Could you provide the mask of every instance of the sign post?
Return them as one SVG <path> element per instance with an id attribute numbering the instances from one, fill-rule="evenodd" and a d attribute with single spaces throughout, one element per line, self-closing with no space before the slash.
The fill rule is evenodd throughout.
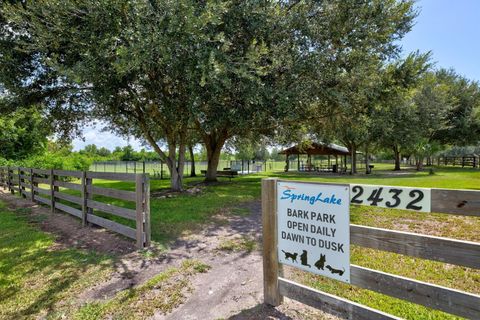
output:
<path id="1" fill-rule="evenodd" d="M 262 216 L 263 238 L 263 262 L 264 284 L 264 299 L 265 303 L 274 306 L 278 306 L 283 302 L 283 298 L 279 292 L 279 282 L 278 278 L 283 275 L 282 267 L 278 260 L 277 247 L 277 226 L 276 203 L 276 199 L 277 179 L 272 178 L 262 179 Z"/>

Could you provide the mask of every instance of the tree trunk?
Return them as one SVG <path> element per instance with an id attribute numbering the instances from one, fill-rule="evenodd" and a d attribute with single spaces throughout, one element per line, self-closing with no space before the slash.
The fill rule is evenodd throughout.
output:
<path id="1" fill-rule="evenodd" d="M 394 171 L 398 171 L 401 170 L 400 163 L 401 165 L 401 155 L 399 150 L 397 146 L 394 146 L 393 149 L 395 157 L 395 166 Z"/>
<path id="2" fill-rule="evenodd" d="M 186 146 L 184 142 L 180 141 L 178 151 L 178 163 L 176 158 L 176 144 L 174 139 L 167 139 L 169 151 L 168 157 L 166 163 L 170 173 L 170 177 L 171 187 L 172 191 L 183 191 L 183 173 L 185 161 L 185 156 Z M 181 137 L 180 140 L 183 140 Z"/>
<path id="3" fill-rule="evenodd" d="M 371 172 L 371 171 L 369 167 L 369 149 L 367 144 L 365 147 L 364 153 L 365 169 L 366 174 L 370 174 Z"/>
<path id="4" fill-rule="evenodd" d="M 170 152 L 166 162 L 170 175 L 170 180 L 171 190 L 174 191 L 182 191 L 183 189 L 182 181 L 183 179 L 183 175 L 181 175 L 177 167 L 177 165 L 175 157 L 175 151 L 174 153 Z M 169 147 L 169 149 L 173 149 L 171 148 Z"/>
<path id="5" fill-rule="evenodd" d="M 223 134 L 219 135 L 210 134 L 204 136 L 204 140 L 206 147 L 208 161 L 207 168 L 207 172 L 205 178 L 205 182 L 217 182 L 217 176 L 218 164 L 220 159 L 221 151 L 227 139 L 227 135 Z"/>
<path id="6" fill-rule="evenodd" d="M 183 172 L 185 161 L 185 150 L 186 152 L 185 137 L 186 127 L 182 128 L 178 132 L 181 134 L 176 135 L 175 131 L 165 132 L 169 153 L 168 155 L 162 151 L 155 138 L 147 126 L 144 115 L 136 105 L 137 115 L 137 119 L 139 120 L 140 126 L 144 136 L 149 143 L 160 157 L 167 165 L 170 172 L 171 188 L 174 191 L 183 191 Z M 177 143 L 179 147 L 178 164 L 176 162 L 176 153 Z"/>
<path id="7" fill-rule="evenodd" d="M 190 146 L 188 147 L 191 161 L 191 168 L 190 177 L 196 177 L 195 161 L 194 156 L 193 146 L 192 145 L 188 145 Z"/>
<path id="8" fill-rule="evenodd" d="M 419 171 L 423 170 L 423 156 L 419 156 L 418 158 L 417 156 L 416 163 L 416 170 Z"/>
<path id="9" fill-rule="evenodd" d="M 209 152 L 207 147 L 207 156 L 208 158 L 207 171 L 205 179 L 206 182 L 213 182 L 217 181 L 217 173 L 219 160 L 222 147 L 218 147 L 216 147 Z"/>
<path id="10" fill-rule="evenodd" d="M 180 176 L 178 172 L 175 168 L 175 170 L 171 170 L 169 166 L 169 168 L 171 176 L 170 180 L 171 186 L 171 190 L 174 191 L 182 191 L 183 189 L 183 181 L 181 174 Z"/>
<path id="11" fill-rule="evenodd" d="M 355 144 L 351 144 L 350 146 L 351 154 L 351 174 L 356 174 L 357 172 L 356 160 L 357 158 L 356 149 L 356 145 Z"/>

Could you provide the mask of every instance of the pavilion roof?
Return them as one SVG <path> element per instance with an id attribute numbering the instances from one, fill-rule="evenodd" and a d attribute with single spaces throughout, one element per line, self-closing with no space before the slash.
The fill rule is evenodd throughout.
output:
<path id="1" fill-rule="evenodd" d="M 350 151 L 346 147 L 338 145 L 332 143 L 328 144 L 322 143 L 312 143 L 306 147 L 293 146 L 284 150 L 280 151 L 279 154 L 283 154 L 290 155 L 294 154 L 299 155 L 297 154 L 318 155 L 350 155 Z"/>

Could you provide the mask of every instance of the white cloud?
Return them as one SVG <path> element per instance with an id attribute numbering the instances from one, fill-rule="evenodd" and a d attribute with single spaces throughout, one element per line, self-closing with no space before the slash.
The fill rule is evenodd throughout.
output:
<path id="1" fill-rule="evenodd" d="M 84 141 L 77 139 L 73 140 L 73 150 L 77 151 L 84 148 L 86 145 L 93 144 L 100 148 L 103 147 L 107 148 L 111 150 L 118 146 L 122 147 L 129 144 L 137 151 L 143 148 L 150 149 L 147 147 L 143 147 L 140 141 L 132 137 L 131 136 L 128 140 L 121 136 L 119 136 L 110 132 L 103 132 L 100 130 L 104 127 L 101 124 L 84 127 L 83 132 Z"/>

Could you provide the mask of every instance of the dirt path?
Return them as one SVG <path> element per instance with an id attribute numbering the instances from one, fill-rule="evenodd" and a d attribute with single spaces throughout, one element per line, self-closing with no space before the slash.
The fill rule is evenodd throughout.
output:
<path id="1" fill-rule="evenodd" d="M 153 319 L 166 320 L 184 319 L 189 320 L 202 319 L 333 319 L 333 318 L 289 299 L 281 306 L 277 308 L 268 307 L 263 304 L 263 272 L 261 248 L 261 212 L 260 201 L 242 204 L 242 208 L 248 209 L 252 214 L 240 217 L 228 215 L 220 217 L 221 223 L 211 224 L 201 233 L 183 240 L 179 244 L 173 251 L 187 253 L 192 258 L 200 259 L 211 266 L 211 270 L 207 273 L 198 275 L 193 281 L 194 290 L 190 294 L 185 303 L 168 315 L 156 314 Z M 233 246 L 239 247 L 233 250 L 225 250 Z M 188 248 L 197 248 L 192 250 Z"/>
<path id="2" fill-rule="evenodd" d="M 287 298 L 283 305 L 277 308 L 268 307 L 263 304 L 263 278 L 261 248 L 261 213 L 259 201 L 243 204 L 252 214 L 244 216 L 236 216 L 229 214 L 222 214 L 216 217 L 215 222 L 207 226 L 199 233 L 178 239 L 168 252 L 151 257 L 136 251 L 132 242 L 99 228 L 82 228 L 78 220 L 66 214 L 58 213 L 52 214 L 49 209 L 0 191 L 0 199 L 12 208 L 30 208 L 33 216 L 41 217 L 39 225 L 43 230 L 56 234 L 58 246 L 83 248 L 111 254 L 117 257 L 114 274 L 109 280 L 90 288 L 78 297 L 78 305 L 86 302 L 111 298 L 119 291 L 136 286 L 172 266 L 178 266 L 186 259 L 197 259 L 209 265 L 211 269 L 194 277 L 192 281 L 192 290 L 188 292 L 184 303 L 170 314 L 154 314 L 153 319 L 255 319 L 333 319 L 333 317 L 317 311 Z"/>

